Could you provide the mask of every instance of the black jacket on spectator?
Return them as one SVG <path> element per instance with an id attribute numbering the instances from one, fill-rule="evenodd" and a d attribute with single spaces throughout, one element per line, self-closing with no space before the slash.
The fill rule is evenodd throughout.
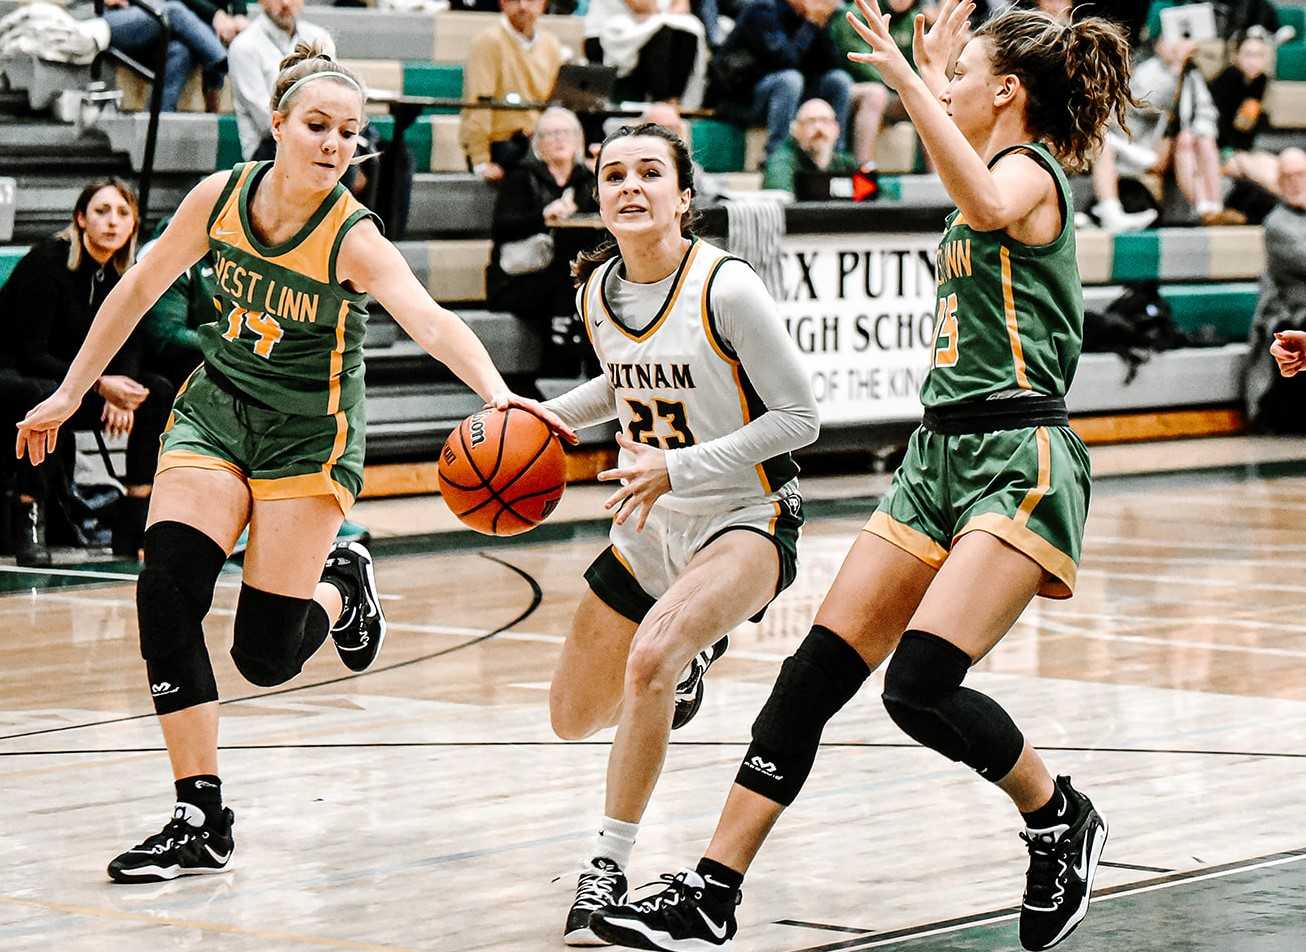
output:
<path id="1" fill-rule="evenodd" d="M 843 61 L 828 29 L 818 27 L 797 13 L 787 0 L 756 0 L 743 8 L 735 25 L 715 57 L 720 63 L 713 77 L 718 97 L 738 102 L 751 102 L 754 86 L 765 76 L 781 70 L 796 69 L 810 80 L 842 65 Z"/>
<path id="2" fill-rule="evenodd" d="M 53 393 L 85 340 L 96 312 L 121 277 L 111 263 L 101 266 L 86 252 L 77 271 L 67 269 L 71 241 L 59 236 L 39 243 L 29 250 L 0 291 L 0 327 L 4 327 L 4 353 L 0 363 L 0 425 L 12 429 L 34 405 Z M 140 335 L 133 335 L 107 366 L 104 374 L 128 376 L 151 391 L 135 412 L 135 421 L 128 439 L 126 472 L 120 475 L 129 486 L 152 483 L 161 433 L 173 400 L 174 388 L 166 379 L 142 370 L 143 350 Z M 36 469 L 23 460 L 17 467 L 18 491 L 40 498 L 63 481 L 51 482 L 50 461 Z M 105 400 L 92 389 L 65 427 L 65 431 L 99 429 Z M 58 440 L 56 457 L 71 475 L 75 443 L 69 432 Z"/>
<path id="3" fill-rule="evenodd" d="M 1230 65 L 1210 85 L 1210 92 L 1219 112 L 1218 133 L 1218 144 L 1220 148 L 1229 148 L 1241 151 L 1251 151 L 1256 136 L 1267 124 L 1263 102 L 1268 86 L 1268 78 L 1263 74 L 1249 83 L 1237 66 Z M 1234 125 L 1242 114 L 1241 130 Z"/>
<path id="4" fill-rule="evenodd" d="M 582 164 L 575 165 L 566 185 L 559 185 L 543 162 L 531 155 L 521 162 L 501 183 L 494 210 L 491 235 L 494 243 L 491 262 L 487 270 L 487 303 L 492 309 L 508 311 L 524 318 L 543 321 L 549 317 L 572 314 L 575 307 L 575 289 L 570 274 L 570 262 L 577 254 L 594 246 L 603 234 L 600 229 L 574 228 L 553 229 L 555 251 L 552 263 L 542 271 L 510 276 L 499 268 L 500 247 L 503 243 L 521 240 L 550 230 L 545 224 L 543 214 L 545 207 L 562 196 L 565 189 L 570 188 L 579 214 L 597 213 L 594 174 Z"/>
<path id="5" fill-rule="evenodd" d="M 7 328 L 8 346 L 14 348 L 15 367 L 22 375 L 60 382 L 81 345 L 103 300 L 118 282 L 120 275 L 110 262 L 100 267 L 89 254 L 83 252 L 79 269 L 74 272 L 66 268 L 71 244 L 67 238 L 52 238 L 34 245 L 18 264 L 0 293 L 0 319 Z M 139 340 L 133 337 L 113 359 L 104 373 L 136 377 L 140 371 L 142 354 Z"/>

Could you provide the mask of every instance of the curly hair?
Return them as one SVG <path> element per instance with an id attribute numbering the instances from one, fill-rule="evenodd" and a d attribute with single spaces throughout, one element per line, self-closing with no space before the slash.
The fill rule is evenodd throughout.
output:
<path id="1" fill-rule="evenodd" d="M 1100 149 L 1109 123 L 1114 120 L 1124 128 L 1128 108 L 1141 105 L 1130 92 L 1131 61 L 1128 40 L 1122 28 L 1106 19 L 1092 17 L 1066 24 L 1038 11 L 1010 10 L 984 23 L 975 34 L 985 41 L 994 74 L 1018 76 L 1027 94 L 1027 122 L 1032 131 L 1047 141 L 1064 165 L 1071 171 L 1084 171 Z"/>

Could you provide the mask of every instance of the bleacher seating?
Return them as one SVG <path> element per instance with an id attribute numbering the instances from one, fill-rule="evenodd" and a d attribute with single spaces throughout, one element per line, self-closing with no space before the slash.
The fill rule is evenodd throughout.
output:
<path id="1" fill-rule="evenodd" d="M 1113 355 L 1085 355 L 1071 402 L 1074 411 L 1100 413 L 1147 407 L 1232 403 L 1246 352 L 1245 340 L 1264 260 L 1259 229 L 1171 229 L 1114 237 L 1088 229 L 1078 235 L 1087 306 L 1101 308 L 1129 281 L 1157 279 L 1181 330 L 1225 346 L 1159 355 L 1126 388 L 1122 363 Z M 93 175 L 139 169 L 146 119 L 142 112 L 108 118 L 83 134 L 45 115 L 64 89 L 81 87 L 89 73 L 84 67 L 62 67 L 22 58 L 0 61 L 0 110 L 14 110 L 18 117 L 0 122 L 0 155 L 18 184 L 10 207 L 0 183 L 0 282 L 4 281 L 27 245 L 62 225 L 80 184 Z M 467 172 L 458 143 L 458 113 L 448 109 L 423 114 L 405 136 L 416 165 L 408 238 L 399 248 L 435 298 L 458 306 L 506 373 L 527 382 L 541 371 L 538 337 L 518 318 L 482 310 L 494 190 Z M 303 16 L 333 31 L 340 57 L 361 72 L 372 87 L 413 95 L 458 98 L 463 92 L 463 66 L 472 36 L 496 20 L 497 14 L 416 13 L 310 5 Z M 448 428 L 475 406 L 475 399 L 418 350 L 383 313 L 377 312 L 368 326 L 369 440 L 375 458 L 429 457 Z M 214 115 L 195 112 L 164 116 L 160 126 L 152 210 L 166 214 L 200 175 L 229 166 L 241 158 L 234 119 L 230 112 Z M 1284 10 L 1284 20 L 1298 27 L 1299 40 L 1280 49 L 1268 105 L 1276 147 L 1302 141 L 1306 128 L 1306 14 L 1299 6 Z M 881 138 L 881 208 L 947 209 L 951 204 L 936 177 L 908 174 L 918 161 L 915 134 L 904 124 L 886 129 Z M 729 176 L 731 188 L 758 187 L 757 166 L 764 134 L 710 118 L 691 122 L 696 157 L 708 171 Z M 582 48 L 583 21 L 576 17 L 548 17 L 543 24 L 576 53 Z M 145 105 L 145 85 L 122 77 L 124 107 Z M 394 125 L 383 104 L 371 105 L 371 121 L 387 139 Z M 1087 205 L 1089 184 L 1076 180 L 1077 204 Z M 6 208 L 12 208 L 12 238 L 5 236 Z M 15 0 L 0 0 L 1 15 Z M 198 104 L 197 90 L 182 101 Z"/>

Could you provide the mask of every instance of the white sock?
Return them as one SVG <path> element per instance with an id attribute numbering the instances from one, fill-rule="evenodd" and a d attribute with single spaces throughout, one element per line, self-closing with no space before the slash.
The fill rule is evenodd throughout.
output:
<path id="1" fill-rule="evenodd" d="M 1123 214 L 1123 209 L 1121 203 L 1118 199 L 1105 199 L 1098 202 L 1094 209 L 1099 217 L 1117 215 Z"/>
<path id="2" fill-rule="evenodd" d="M 628 866 L 640 824 L 625 822 L 604 816 L 602 828 L 596 839 L 593 856 L 607 858 L 616 863 L 623 870 Z"/>
<path id="3" fill-rule="evenodd" d="M 1213 201 L 1199 201 L 1196 207 L 1196 211 L 1200 215 L 1211 213 L 1216 213 L 1222 210 L 1220 203 Z"/>

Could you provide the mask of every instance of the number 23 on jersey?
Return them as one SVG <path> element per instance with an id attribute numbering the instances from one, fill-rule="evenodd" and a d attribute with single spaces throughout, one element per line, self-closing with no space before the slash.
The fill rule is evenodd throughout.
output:
<path id="1" fill-rule="evenodd" d="M 634 441 L 668 450 L 694 445 L 696 441 L 687 421 L 685 405 L 680 401 L 671 401 L 655 398 L 650 404 L 637 399 L 625 398 L 632 415 L 628 428 L 628 436 Z M 658 419 L 670 433 L 661 437 L 656 433 Z"/>

